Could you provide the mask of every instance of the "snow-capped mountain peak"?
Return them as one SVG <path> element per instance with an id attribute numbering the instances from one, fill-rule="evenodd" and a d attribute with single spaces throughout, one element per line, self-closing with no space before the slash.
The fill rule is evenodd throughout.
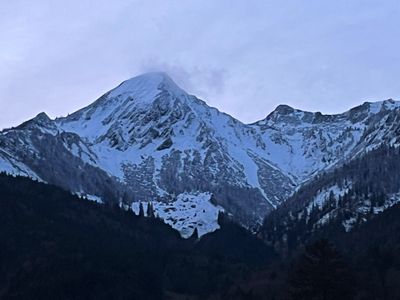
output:
<path id="1" fill-rule="evenodd" d="M 90 165 L 106 172 L 128 186 L 131 194 L 130 199 L 137 201 L 170 201 L 176 194 L 206 192 L 213 194 L 216 204 L 233 208 L 227 212 L 236 214 L 238 219 L 248 225 L 261 221 L 264 214 L 290 194 L 294 187 L 292 179 L 284 174 L 269 161 L 263 158 L 265 146 L 261 136 L 253 126 L 246 125 L 230 116 L 209 106 L 203 101 L 187 93 L 175 84 L 169 76 L 164 73 L 149 73 L 127 80 L 88 106 L 66 117 L 57 119 L 51 123 L 58 129 L 53 134 L 68 133 L 68 139 L 65 143 L 67 148 L 78 158 Z"/>
<path id="2" fill-rule="evenodd" d="M 68 116 L 52 120 L 43 113 L 13 129 L 0 133 L 0 170 L 30 176 L 61 186 L 81 195 L 90 195 L 101 198 L 106 203 L 113 194 L 119 194 L 118 200 L 129 206 L 133 202 L 162 202 L 159 207 L 174 206 L 180 195 L 197 195 L 207 193 L 213 206 L 221 207 L 244 225 L 251 226 L 262 221 L 265 214 L 290 196 L 296 188 L 319 172 L 360 154 L 367 146 L 374 147 L 385 140 L 395 143 L 393 136 L 398 119 L 396 112 L 399 102 L 389 100 L 378 103 L 365 103 L 342 114 L 324 115 L 318 112 L 307 112 L 284 105 L 279 106 L 263 120 L 247 125 L 209 106 L 203 101 L 185 92 L 165 73 L 157 72 L 144 74 L 125 81 L 91 104 Z M 185 206 L 185 215 L 191 216 L 192 204 Z M 174 220 L 176 214 L 169 214 L 170 222 L 187 222 Z"/>
<path id="3" fill-rule="evenodd" d="M 171 78 L 165 73 L 159 72 L 154 72 L 138 76 L 125 81 L 112 90 L 106 93 L 96 101 L 90 105 L 65 118 L 61 118 L 56 121 L 66 131 L 74 132 L 85 138 L 92 143 L 96 143 L 101 142 L 108 138 L 114 139 L 110 142 L 121 149 L 127 146 L 132 138 L 136 137 L 135 130 L 139 130 L 137 122 L 140 120 L 146 122 L 152 119 L 163 117 L 174 105 L 178 106 L 177 100 L 182 103 L 188 100 L 190 96 L 173 82 Z"/>
<path id="4" fill-rule="evenodd" d="M 185 92 L 169 77 L 169 75 L 163 72 L 151 72 L 130 79 L 123 82 L 117 87 L 109 92 L 108 98 L 120 98 L 129 97 L 133 98 L 133 101 L 139 101 L 142 103 L 148 104 L 153 102 L 161 92 L 166 92 L 176 97 L 182 96 Z"/>

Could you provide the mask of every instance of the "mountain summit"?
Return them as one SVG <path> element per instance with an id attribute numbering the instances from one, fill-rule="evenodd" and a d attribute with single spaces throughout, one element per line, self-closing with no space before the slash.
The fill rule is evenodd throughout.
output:
<path id="1" fill-rule="evenodd" d="M 217 220 L 218 212 L 223 210 L 247 227 L 259 224 L 267 213 L 286 199 L 303 183 L 319 173 L 360 155 L 367 149 L 373 148 L 384 142 L 397 143 L 395 124 L 399 117 L 399 103 L 391 100 L 368 105 L 368 109 L 355 108 L 343 114 L 334 115 L 306 112 L 282 105 L 266 118 L 253 124 L 247 125 L 209 106 L 203 101 L 179 88 L 166 73 L 148 73 L 125 81 L 86 107 L 66 117 L 52 120 L 43 114 L 14 128 L 0 132 L 0 170 L 28 176 L 63 187 L 75 193 L 104 202 L 114 201 L 125 207 L 137 208 L 139 202 L 152 202 L 156 212 L 185 236 L 190 236 L 196 227 L 200 235 L 218 228 Z"/>
<path id="2" fill-rule="evenodd" d="M 150 102 L 154 100 L 156 95 L 161 91 L 165 91 L 169 93 L 178 97 L 185 93 L 169 76 L 167 73 L 161 72 L 151 72 L 130 79 L 123 82 L 117 87 L 109 92 L 109 97 L 124 97 L 124 95 L 134 98 L 140 99 L 141 102 Z"/>

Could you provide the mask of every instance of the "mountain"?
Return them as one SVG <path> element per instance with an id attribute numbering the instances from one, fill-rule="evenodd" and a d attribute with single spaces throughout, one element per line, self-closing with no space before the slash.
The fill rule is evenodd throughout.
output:
<path id="1" fill-rule="evenodd" d="M 217 204 L 221 205 L 244 222 L 257 220 L 290 193 L 292 189 L 283 187 L 292 184 L 288 178 L 263 158 L 264 144 L 253 128 L 238 121 L 228 115 L 208 106 L 202 101 L 184 92 L 164 73 L 150 73 L 128 80 L 102 97 L 91 105 L 66 118 L 56 120 L 57 126 L 67 132 L 72 132 L 85 139 L 96 156 L 94 165 L 115 176 L 129 185 L 134 199 L 149 201 L 156 199 L 170 200 L 172 195 L 196 191 L 212 193 Z M 262 168 L 267 177 L 274 173 L 274 178 L 267 182 L 260 181 L 256 170 Z"/>
<path id="2" fill-rule="evenodd" d="M 214 204 L 221 207 L 247 226 L 261 221 L 265 213 L 285 199 L 294 189 L 293 181 L 263 157 L 265 146 L 261 138 L 253 127 L 242 123 L 228 115 L 208 106 L 202 101 L 181 90 L 165 73 L 150 73 L 129 80 L 104 95 L 92 104 L 64 118 L 51 120 L 43 113 L 16 128 L 3 131 L 0 138 L 2 169 L 12 173 L 22 174 L 61 186 L 76 193 L 95 196 L 107 201 L 113 196 L 126 204 L 136 201 L 174 202 L 182 194 L 210 193 Z"/>
<path id="3" fill-rule="evenodd" d="M 303 186 L 278 208 L 267 216 L 260 231 L 265 241 L 284 251 L 291 252 L 306 244 L 315 237 L 322 236 L 332 239 L 339 235 L 350 232 L 373 219 L 400 202 L 400 176 L 398 171 L 400 167 L 400 148 L 384 144 L 378 148 L 370 151 L 364 155 L 352 160 L 333 170 L 321 174 Z"/>
<path id="4" fill-rule="evenodd" d="M 201 235 L 218 228 L 216 221 L 219 211 L 225 211 L 247 228 L 261 224 L 264 216 L 290 197 L 295 191 L 322 171 L 330 170 L 362 155 L 366 151 L 387 143 L 397 144 L 399 103 L 392 100 L 364 104 L 342 114 L 330 115 L 306 112 L 282 105 L 264 119 L 252 124 L 245 124 L 209 106 L 203 101 L 185 92 L 165 73 L 149 73 L 125 81 L 88 106 L 66 117 L 51 120 L 44 112 L 15 128 L 4 130 L 0 133 L 0 170 L 15 174 L 23 175 L 60 186 L 77 194 L 102 202 L 112 202 L 137 210 L 140 202 L 151 202 L 157 214 L 187 237 L 196 227 Z"/>
<path id="5" fill-rule="evenodd" d="M 348 161 L 367 151 L 375 148 L 383 143 L 392 145 L 399 142 L 398 136 L 399 130 L 398 121 L 400 117 L 399 111 L 400 103 L 390 99 L 385 101 L 371 103 L 367 102 L 344 113 L 332 115 L 324 115 L 319 112 L 313 113 L 292 108 L 286 105 L 280 105 L 266 118 L 253 124 L 262 136 L 267 148 L 266 158 L 272 161 L 287 174 L 292 176 L 296 182 L 303 182 L 311 178 L 320 171 L 330 169 L 343 162 Z"/>

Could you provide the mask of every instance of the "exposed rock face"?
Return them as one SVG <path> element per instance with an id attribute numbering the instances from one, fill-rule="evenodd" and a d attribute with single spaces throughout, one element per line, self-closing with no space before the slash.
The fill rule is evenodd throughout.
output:
<path id="1" fill-rule="evenodd" d="M 95 161 L 96 156 L 86 145 L 77 134 L 68 132 L 58 131 L 50 119 L 45 119 L 41 113 L 39 116 L 15 129 L 9 130 L 0 135 L 0 157 L 3 161 L 11 163 L 15 162 L 15 169 L 12 173 L 25 175 L 53 184 L 57 185 L 77 193 L 100 195 L 108 198 L 112 201 L 116 201 L 119 195 L 124 189 L 123 185 L 103 170 L 91 164 L 86 163 L 85 161 Z M 17 166 L 24 166 L 20 168 Z"/>
<path id="2" fill-rule="evenodd" d="M 324 115 L 318 112 L 312 113 L 290 108 L 286 106 L 280 106 L 265 119 L 253 124 L 262 136 L 267 148 L 266 159 L 272 161 L 286 174 L 292 175 L 295 181 L 302 182 L 307 180 L 320 171 L 334 167 L 361 154 L 366 150 L 375 148 L 382 143 L 397 143 L 398 137 L 396 120 L 400 117 L 400 103 L 392 100 L 372 103 L 367 102 L 344 113 L 335 115 Z"/>
<path id="3" fill-rule="evenodd" d="M 0 135 L 0 170 L 32 177 L 61 186 L 74 192 L 100 196 L 105 201 L 112 199 L 125 202 L 140 201 L 174 201 L 177 195 L 184 193 L 211 193 L 214 201 L 244 225 L 251 226 L 261 221 L 265 214 L 290 196 L 299 185 L 319 172 L 360 154 L 367 147 L 374 147 L 383 142 L 397 142 L 399 118 L 398 103 L 393 101 L 366 103 L 343 114 L 333 115 L 305 112 L 281 105 L 265 119 L 250 125 L 244 124 L 230 116 L 221 112 L 182 90 L 165 73 L 149 73 L 126 81 L 91 104 L 67 117 L 52 120 L 43 113 L 15 128 L 3 131 Z"/>

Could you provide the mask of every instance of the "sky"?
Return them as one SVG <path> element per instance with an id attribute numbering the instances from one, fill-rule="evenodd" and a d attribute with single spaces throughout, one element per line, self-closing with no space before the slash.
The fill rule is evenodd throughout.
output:
<path id="1" fill-rule="evenodd" d="M 0 0 L 0 128 L 15 126 L 43 111 L 53 118 L 71 113 L 89 104 L 124 80 L 149 71 L 165 71 L 181 87 L 215 107 L 247 123 L 264 118 L 279 104 L 287 104 L 300 109 L 328 113 L 342 112 L 365 101 L 376 101 L 391 98 L 400 99 L 400 0 L 338 0 L 332 1 L 310 0 L 147 0 L 140 1 L 116 0 L 71 0 L 67 1 L 35 0 Z"/>

